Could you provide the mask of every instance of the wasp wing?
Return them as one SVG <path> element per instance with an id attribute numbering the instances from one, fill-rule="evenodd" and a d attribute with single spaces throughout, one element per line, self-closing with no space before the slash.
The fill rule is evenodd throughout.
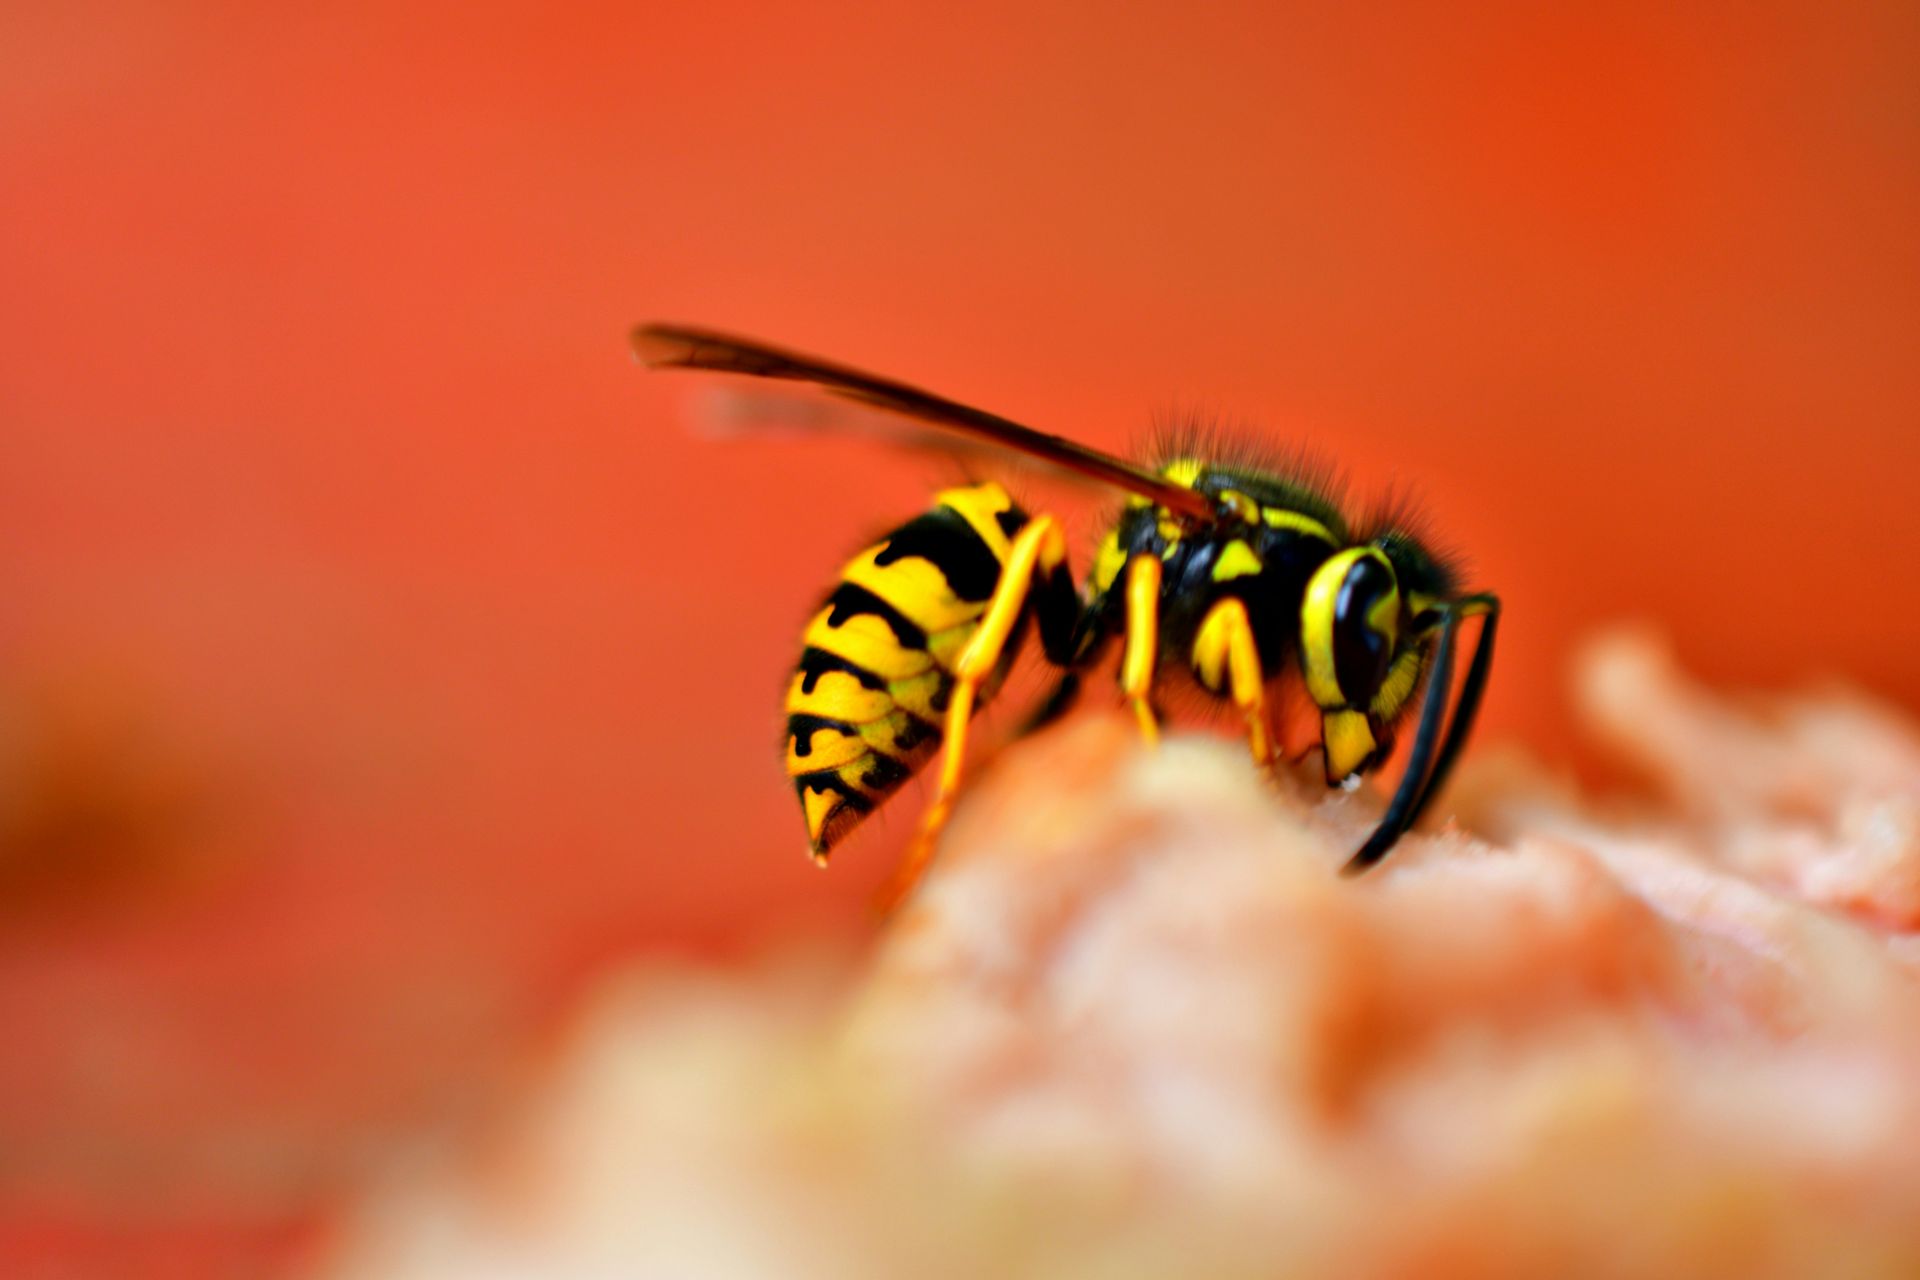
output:
<path id="1" fill-rule="evenodd" d="M 1120 459 L 896 381 L 738 337 L 692 327 L 653 324 L 636 327 L 630 338 L 637 357 L 649 367 L 698 369 L 816 385 L 837 395 L 1030 456 L 1141 496 L 1172 511 L 1199 519 L 1212 518 L 1212 504 L 1202 495 Z"/>
<path id="2" fill-rule="evenodd" d="M 1045 471 L 1046 481 L 1111 494 L 1112 487 L 1081 474 L 1063 471 L 1041 460 L 984 439 L 906 419 L 882 409 L 838 396 L 801 396 L 773 383 L 719 378 L 686 404 L 688 431 L 702 440 L 725 444 L 749 441 L 853 439 L 953 465 L 959 483 L 972 484 L 993 475 L 1005 479 L 1037 470 Z"/>

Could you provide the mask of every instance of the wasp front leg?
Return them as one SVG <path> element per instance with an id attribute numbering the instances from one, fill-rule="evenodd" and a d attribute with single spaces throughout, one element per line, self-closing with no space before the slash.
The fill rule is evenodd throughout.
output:
<path id="1" fill-rule="evenodd" d="M 910 894 L 930 862 L 960 788 L 971 717 L 981 690 L 999 668 L 1009 643 L 1030 608 L 1038 621 L 1043 649 L 1050 662 L 1063 666 L 1070 662 L 1081 606 L 1066 561 L 1066 544 L 1059 520 L 1043 513 L 1026 523 L 1013 539 L 997 583 L 974 632 L 954 662 L 952 686 L 944 718 L 944 747 L 934 798 L 901 865 L 881 895 L 880 906 L 888 910 Z"/>

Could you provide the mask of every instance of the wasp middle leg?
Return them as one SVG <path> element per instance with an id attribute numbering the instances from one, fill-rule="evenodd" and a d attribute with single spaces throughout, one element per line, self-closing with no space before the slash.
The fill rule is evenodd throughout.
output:
<path id="1" fill-rule="evenodd" d="M 1128 563 L 1125 581 L 1125 646 L 1121 676 L 1122 692 L 1133 708 L 1143 736 L 1149 744 L 1157 744 L 1159 739 L 1158 721 L 1151 702 L 1151 689 L 1156 669 L 1158 652 L 1158 606 L 1162 583 L 1162 562 L 1156 555 L 1135 555 Z"/>
<path id="2" fill-rule="evenodd" d="M 1265 679 L 1247 609 L 1239 598 L 1227 597 L 1218 600 L 1204 616 L 1192 643 L 1191 657 L 1197 676 L 1208 689 L 1217 692 L 1226 689 L 1245 719 L 1249 748 L 1256 764 L 1265 769 L 1272 763 L 1274 738 L 1265 693 Z"/>

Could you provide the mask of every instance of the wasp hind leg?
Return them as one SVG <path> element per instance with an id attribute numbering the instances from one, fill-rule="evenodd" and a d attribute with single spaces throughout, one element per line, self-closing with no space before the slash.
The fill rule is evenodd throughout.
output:
<path id="1" fill-rule="evenodd" d="M 934 797 L 902 862 L 878 899 L 883 912 L 899 905 L 919 881 L 931 859 L 959 791 L 970 723 L 980 689 L 994 674 L 1031 601 L 1038 620 L 1043 647 L 1049 661 L 1065 666 L 1070 659 L 1079 620 L 1079 599 L 1066 563 L 1065 539 L 1059 522 L 1049 515 L 1037 515 L 1015 535 L 999 579 L 974 632 L 954 664 L 954 681 L 945 713 L 943 754 Z"/>
<path id="2" fill-rule="evenodd" d="M 1214 603 L 1203 619 L 1192 643 L 1192 662 L 1202 683 L 1213 692 L 1227 691 L 1245 720 L 1249 749 L 1257 766 L 1268 768 L 1273 760 L 1274 738 L 1265 691 L 1265 676 L 1244 602 L 1231 596 Z"/>

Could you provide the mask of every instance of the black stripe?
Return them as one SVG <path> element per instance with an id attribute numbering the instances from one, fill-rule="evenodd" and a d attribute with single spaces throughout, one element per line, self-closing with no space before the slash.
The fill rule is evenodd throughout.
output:
<path id="1" fill-rule="evenodd" d="M 1017 505 L 1011 505 L 1007 508 L 995 514 L 996 521 L 1003 532 L 1010 540 L 1027 522 L 1026 513 Z"/>
<path id="2" fill-rule="evenodd" d="M 872 756 L 873 762 L 861 777 L 860 784 L 871 791 L 885 793 L 897 788 L 911 776 L 913 771 L 901 762 L 876 751 Z"/>
<path id="3" fill-rule="evenodd" d="M 858 738 L 859 734 L 856 726 L 848 722 L 802 713 L 789 715 L 787 726 L 788 733 L 792 741 L 793 753 L 799 757 L 810 756 L 813 734 L 822 730 L 830 730 L 850 738 Z"/>
<path id="4" fill-rule="evenodd" d="M 893 532 L 875 558 L 875 564 L 884 567 L 906 557 L 924 558 L 942 573 L 955 597 L 973 603 L 988 601 L 1000 577 L 1001 563 L 963 515 L 951 507 L 943 506 L 918 517 Z"/>
<path id="5" fill-rule="evenodd" d="M 822 770 L 798 775 L 794 779 L 796 793 L 804 804 L 806 792 L 810 790 L 824 794 L 833 793 L 841 797 L 847 807 L 861 814 L 870 813 L 874 807 L 874 802 L 832 770 Z"/>
<path id="6" fill-rule="evenodd" d="M 832 731 L 848 738 L 860 738 L 859 727 L 849 722 L 797 712 L 788 718 L 787 729 L 794 755 L 801 758 L 810 756 L 813 736 L 822 730 Z M 891 747 L 900 752 L 910 752 L 931 741 L 936 743 L 944 736 L 938 727 L 905 712 L 905 725 L 895 731 Z M 869 743 L 865 743 L 868 752 L 895 765 L 901 763 Z"/>
<path id="7" fill-rule="evenodd" d="M 878 617 L 890 627 L 898 644 L 904 649 L 924 651 L 927 645 L 927 634 L 892 605 L 866 588 L 850 582 L 842 582 L 828 599 L 829 612 L 826 623 L 830 627 L 839 627 L 856 615 L 869 614 Z"/>
<path id="8" fill-rule="evenodd" d="M 895 731 L 893 745 L 899 751 L 910 752 L 931 741 L 937 743 L 944 736 L 940 727 L 923 720 L 909 712 L 905 712 L 906 725 Z"/>
<path id="9" fill-rule="evenodd" d="M 802 693 L 812 695 L 822 675 L 835 671 L 847 673 L 854 677 L 864 689 L 877 691 L 885 689 L 885 681 L 878 675 L 842 656 L 814 647 L 805 648 L 796 669 L 802 676 Z"/>

